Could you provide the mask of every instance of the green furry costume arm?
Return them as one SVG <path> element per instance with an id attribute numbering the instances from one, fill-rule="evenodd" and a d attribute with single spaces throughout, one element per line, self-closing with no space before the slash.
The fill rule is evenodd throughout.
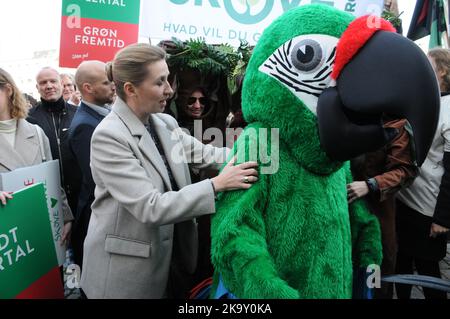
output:
<path id="1" fill-rule="evenodd" d="M 260 180 L 247 191 L 237 191 L 222 193 L 218 204 L 217 211 L 212 221 L 212 260 L 215 267 L 216 275 L 220 274 L 227 289 L 239 298 L 299 298 L 299 293 L 279 277 L 272 258 L 268 250 L 265 234 L 265 223 L 263 213 L 268 195 L 270 180 L 270 176 L 260 174 Z M 248 128 L 260 128 L 254 123 L 244 131 L 233 149 L 233 154 L 238 154 L 238 163 L 245 161 L 242 154 L 251 154 L 251 150 L 257 149 L 259 134 L 248 134 Z M 258 155 L 258 162 L 261 163 Z"/>
<path id="2" fill-rule="evenodd" d="M 352 203 L 349 207 L 351 232 L 352 238 L 352 249 L 353 263 L 354 267 L 366 267 L 373 264 L 381 266 L 382 258 L 381 232 L 379 222 L 375 215 L 371 214 L 365 205 L 364 201 L 360 199 Z M 346 168 L 347 184 L 351 183 L 353 180 L 350 169 L 350 164 L 346 162 Z"/>

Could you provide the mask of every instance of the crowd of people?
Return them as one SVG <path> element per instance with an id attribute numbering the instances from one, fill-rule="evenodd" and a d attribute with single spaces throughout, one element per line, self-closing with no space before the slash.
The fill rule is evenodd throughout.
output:
<path id="1" fill-rule="evenodd" d="M 220 192 L 251 188 L 258 180 L 258 166 L 253 161 L 235 166 L 233 160 L 217 173 L 227 159 L 230 149 L 215 147 L 193 138 L 194 120 L 202 120 L 211 109 L 210 94 L 204 87 L 193 87 L 181 106 L 182 113 L 176 119 L 164 112 L 174 92 L 170 82 L 165 50 L 158 47 L 144 44 L 135 44 L 121 50 L 112 62 L 86 61 L 79 66 L 75 75 L 63 74 L 52 68 L 45 67 L 36 75 L 36 85 L 41 101 L 30 108 L 30 100 L 21 93 L 10 74 L 0 68 L 0 173 L 52 159 L 59 159 L 65 222 L 63 241 L 74 251 L 74 261 L 82 270 L 81 285 L 84 298 L 187 298 L 190 289 L 213 273 L 208 261 L 208 221 L 202 237 L 198 236 L 196 218 L 207 218 L 215 212 L 215 197 Z M 351 161 L 355 181 L 347 186 L 349 203 L 359 199 L 365 200 L 370 210 L 380 220 L 383 248 L 382 274 L 410 274 L 416 268 L 419 274 L 440 277 L 439 262 L 446 254 L 447 237 L 450 221 L 450 50 L 434 49 L 427 54 L 439 81 L 442 98 L 438 129 L 425 163 L 418 168 L 412 155 L 410 134 L 406 120 L 385 118 L 385 126 L 397 129 L 398 136 L 379 151 L 361 156 Z M 394 298 L 393 285 L 384 285 L 377 293 L 378 298 Z M 410 298 L 411 286 L 396 285 L 397 298 Z M 424 288 L 425 298 L 446 298 L 446 293 Z M 0 203 L 5 206 L 13 194 L 0 190 Z M 200 176 L 198 172 L 212 168 L 216 173 Z M 197 159 L 188 164 L 184 157 Z M 181 154 L 173 153 L 173 149 L 182 149 Z M 203 251 L 202 258 L 196 256 Z"/>

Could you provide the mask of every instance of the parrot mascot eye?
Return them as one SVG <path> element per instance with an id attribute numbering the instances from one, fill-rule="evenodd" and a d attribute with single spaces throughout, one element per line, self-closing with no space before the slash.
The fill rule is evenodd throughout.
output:
<path id="1" fill-rule="evenodd" d="M 305 103 L 308 108 L 315 114 L 318 98 L 324 89 L 330 86 L 332 69 L 336 56 L 336 47 L 339 39 L 331 36 L 323 35 L 309 35 L 305 36 L 299 36 L 286 42 L 275 51 L 262 65 L 258 70 L 276 79 L 280 82 L 294 94 Z"/>

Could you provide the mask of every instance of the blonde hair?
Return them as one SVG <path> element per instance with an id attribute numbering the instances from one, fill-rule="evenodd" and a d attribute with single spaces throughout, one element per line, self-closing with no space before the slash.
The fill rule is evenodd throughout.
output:
<path id="1" fill-rule="evenodd" d="M 438 48 L 434 48 L 436 49 L 432 49 L 428 52 L 428 56 L 432 58 L 436 64 L 437 72 L 443 72 L 444 74 L 441 79 L 442 85 L 442 91 L 446 92 L 450 91 L 450 50 L 446 49 Z"/>
<path id="2" fill-rule="evenodd" d="M 0 68 L 0 89 L 3 90 L 8 87 L 12 90 L 12 94 L 9 99 L 9 104 L 10 114 L 12 118 L 21 119 L 25 119 L 28 115 L 28 105 L 23 95 L 18 88 L 10 74 L 4 70 Z"/>
<path id="3" fill-rule="evenodd" d="M 130 83 L 137 87 L 143 82 L 144 82 L 148 75 L 148 71 L 147 66 L 156 62 L 166 59 L 166 54 L 164 50 L 158 47 L 147 44 L 133 44 L 123 49 L 117 53 L 113 62 L 106 63 L 106 72 L 109 80 L 114 82 L 116 86 L 116 90 L 117 94 L 122 100 L 126 101 L 126 96 L 124 88 L 125 83 L 129 82 Z"/>

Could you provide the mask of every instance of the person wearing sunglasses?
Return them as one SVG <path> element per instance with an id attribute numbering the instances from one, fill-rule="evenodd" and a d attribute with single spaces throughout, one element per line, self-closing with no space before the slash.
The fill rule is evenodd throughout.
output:
<path id="1" fill-rule="evenodd" d="M 201 87 L 195 87 L 190 90 L 187 90 L 186 94 L 182 94 L 182 95 L 177 101 L 177 107 L 179 111 L 178 120 L 179 126 L 184 129 L 188 130 L 191 135 L 194 136 L 194 126 L 196 121 L 201 121 L 202 125 L 202 131 L 207 128 L 203 120 L 209 115 L 212 110 L 211 106 L 207 93 L 205 89 Z M 198 139 L 202 140 L 202 136 L 197 136 Z"/>
<path id="2" fill-rule="evenodd" d="M 199 119 L 201 118 L 207 104 L 207 99 L 201 89 L 196 89 L 187 100 L 186 111 L 191 117 L 195 119 Z"/>

